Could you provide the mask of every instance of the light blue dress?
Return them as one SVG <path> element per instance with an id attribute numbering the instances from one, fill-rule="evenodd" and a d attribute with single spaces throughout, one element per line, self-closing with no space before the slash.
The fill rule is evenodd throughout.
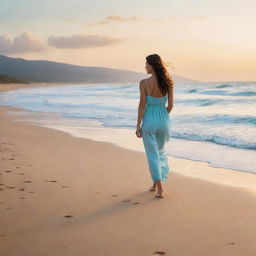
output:
<path id="1" fill-rule="evenodd" d="M 146 106 L 141 127 L 142 135 L 143 142 L 148 162 L 150 172 L 153 182 L 158 180 L 162 181 L 166 181 L 168 174 L 171 169 L 168 163 L 167 155 L 165 152 L 165 144 L 170 140 L 171 136 L 171 120 L 169 114 L 167 110 L 166 105 L 168 101 L 168 96 L 160 97 L 155 97 L 151 96 L 146 81 L 146 87 L 149 95 L 146 96 Z"/>

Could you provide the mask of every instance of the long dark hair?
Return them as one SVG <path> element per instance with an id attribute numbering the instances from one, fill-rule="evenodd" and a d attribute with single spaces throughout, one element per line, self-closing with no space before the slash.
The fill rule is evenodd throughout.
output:
<path id="1" fill-rule="evenodd" d="M 174 86 L 174 84 L 173 80 L 171 76 L 165 67 L 166 66 L 167 66 L 162 60 L 160 56 L 157 54 L 151 54 L 146 57 L 148 64 L 152 65 L 157 77 L 158 83 L 159 88 L 163 95 L 165 95 L 168 91 L 169 93 L 169 88 Z"/>

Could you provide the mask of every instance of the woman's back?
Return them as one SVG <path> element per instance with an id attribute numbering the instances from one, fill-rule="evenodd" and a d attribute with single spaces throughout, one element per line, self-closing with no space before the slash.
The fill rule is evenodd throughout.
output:
<path id="1" fill-rule="evenodd" d="M 162 94 L 159 88 L 158 83 L 157 81 L 154 81 L 149 78 L 145 79 L 146 86 L 147 88 L 147 92 L 150 96 L 155 98 L 159 98 L 167 96 L 167 93 L 166 95 L 162 95 Z"/>
<path id="2" fill-rule="evenodd" d="M 146 107 L 143 118 L 142 129 L 143 129 L 145 133 L 146 131 L 151 132 L 157 132 L 164 133 L 167 140 L 168 139 L 169 141 L 170 131 L 170 120 L 168 111 L 166 107 L 166 106 L 168 99 L 167 95 L 159 97 L 152 96 L 148 85 L 147 80 L 145 80 L 146 84 L 146 89 L 147 93 L 146 98 Z"/>
<path id="3" fill-rule="evenodd" d="M 147 109 L 144 115 L 145 119 L 148 113 L 153 111 L 156 112 L 152 115 L 150 116 L 155 117 L 161 115 L 162 118 L 164 113 L 165 116 L 166 112 L 167 112 L 168 115 L 168 112 L 166 108 L 166 104 L 168 100 L 167 95 L 158 97 L 159 96 L 152 96 L 151 94 L 147 80 L 145 79 L 147 95 L 146 96 L 146 101 Z M 161 108 L 162 109 L 154 110 L 150 111 L 150 106 L 160 106 Z M 159 95 L 160 93 L 159 88 L 158 90 Z M 164 119 L 166 119 L 165 117 Z"/>

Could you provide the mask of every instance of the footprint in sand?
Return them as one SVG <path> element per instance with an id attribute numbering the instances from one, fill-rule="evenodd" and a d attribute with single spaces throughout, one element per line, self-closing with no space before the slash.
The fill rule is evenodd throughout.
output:
<path id="1" fill-rule="evenodd" d="M 0 188 L 0 191 L 4 191 L 4 189 L 2 188 Z"/>
<path id="2" fill-rule="evenodd" d="M 65 215 L 66 218 L 70 218 L 74 216 L 72 215 Z"/>
<path id="3" fill-rule="evenodd" d="M 9 148 L 2 148 L 0 151 L 1 152 L 5 153 L 5 152 L 9 151 Z"/>
<path id="4" fill-rule="evenodd" d="M 135 204 L 140 204 L 140 202 L 133 202 L 133 204 L 134 204 L 137 205 Z"/>
<path id="5" fill-rule="evenodd" d="M 118 195 L 116 194 L 112 194 L 112 197 L 118 197 Z"/>
<path id="6" fill-rule="evenodd" d="M 229 242 L 228 245 L 235 245 L 235 242 Z"/>
<path id="7" fill-rule="evenodd" d="M 31 191 L 28 193 L 36 193 L 32 191 Z"/>
<path id="8" fill-rule="evenodd" d="M 167 254 L 163 251 L 156 251 L 152 254 L 164 255 Z"/>
<path id="9" fill-rule="evenodd" d="M 16 166 L 16 168 L 21 168 L 18 166 Z"/>
<path id="10" fill-rule="evenodd" d="M 25 199 L 25 197 L 20 197 L 20 199 Z"/>
<path id="11" fill-rule="evenodd" d="M 47 182 L 58 182 L 55 180 L 44 180 Z"/>
<path id="12" fill-rule="evenodd" d="M 22 182 L 24 183 L 31 183 L 33 181 L 26 180 L 24 181 Z"/>
<path id="13" fill-rule="evenodd" d="M 5 186 L 6 188 L 13 189 L 16 187 L 14 186 Z"/>
<path id="14" fill-rule="evenodd" d="M 65 188 L 69 187 L 66 185 L 61 186 L 64 188 Z"/>
<path id="15" fill-rule="evenodd" d="M 8 158 L 8 160 L 15 160 L 15 158 Z"/>
<path id="16" fill-rule="evenodd" d="M 7 236 L 7 234 L 0 234 L 0 238 L 1 237 Z"/>
<path id="17" fill-rule="evenodd" d="M 124 199 L 126 200 L 122 200 L 122 202 L 130 202 L 130 199 Z"/>
<path id="18" fill-rule="evenodd" d="M 0 204 L 4 204 L 4 202 L 0 202 Z"/>
<path id="19" fill-rule="evenodd" d="M 1 183 L 0 186 L 4 186 L 6 184 Z"/>
<path id="20" fill-rule="evenodd" d="M 5 171 L 9 173 L 12 171 Z"/>
<path id="21" fill-rule="evenodd" d="M 23 187 L 18 190 L 20 191 L 24 191 L 26 189 Z"/>
<path id="22" fill-rule="evenodd" d="M 8 210 L 13 209 L 10 207 L 5 208 Z"/>

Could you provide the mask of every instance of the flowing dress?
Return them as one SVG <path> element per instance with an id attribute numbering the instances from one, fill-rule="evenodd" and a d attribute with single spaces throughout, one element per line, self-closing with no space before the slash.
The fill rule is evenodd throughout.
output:
<path id="1" fill-rule="evenodd" d="M 155 97 L 151 96 L 148 86 L 146 81 L 146 87 L 149 95 L 146 96 L 146 105 L 141 128 L 143 142 L 146 154 L 151 177 L 154 182 L 158 180 L 162 181 L 166 181 L 168 174 L 171 169 L 169 165 L 167 155 L 165 151 L 165 144 L 170 141 L 171 135 L 171 121 L 170 116 L 166 107 L 166 103 L 169 101 L 167 95 L 162 97 Z"/>

